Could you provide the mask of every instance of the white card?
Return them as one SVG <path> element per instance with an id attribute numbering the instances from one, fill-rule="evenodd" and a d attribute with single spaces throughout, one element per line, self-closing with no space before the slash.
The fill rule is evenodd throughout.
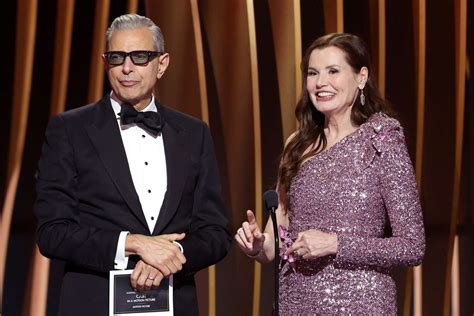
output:
<path id="1" fill-rule="evenodd" d="M 163 279 L 159 288 L 144 292 L 137 292 L 132 289 L 130 282 L 130 277 L 133 270 L 111 270 L 109 276 L 109 316 L 128 315 L 138 316 L 143 315 L 151 316 L 155 315 L 166 316 L 173 316 L 173 276 Z"/>

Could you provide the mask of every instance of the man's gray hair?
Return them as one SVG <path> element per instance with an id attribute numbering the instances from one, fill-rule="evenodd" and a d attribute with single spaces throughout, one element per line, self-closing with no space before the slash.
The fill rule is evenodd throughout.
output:
<path id="1" fill-rule="evenodd" d="M 106 33 L 106 46 L 108 51 L 109 44 L 112 34 L 116 30 L 126 30 L 142 28 L 148 28 L 151 33 L 156 51 L 160 52 L 164 52 L 164 40 L 163 35 L 160 28 L 150 19 L 144 16 L 139 15 L 135 14 L 126 14 L 115 18 L 108 29 Z"/>

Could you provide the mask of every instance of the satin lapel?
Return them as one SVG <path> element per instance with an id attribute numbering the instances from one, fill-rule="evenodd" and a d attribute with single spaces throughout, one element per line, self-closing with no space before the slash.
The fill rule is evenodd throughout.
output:
<path id="1" fill-rule="evenodd" d="M 102 162 L 117 188 L 120 193 L 132 211 L 141 223 L 147 228 L 146 220 L 143 213 L 139 199 L 134 187 L 125 151 L 116 118 L 112 108 L 108 97 L 105 97 L 98 105 L 97 114 L 92 124 L 86 127 L 87 132 Z"/>
<path id="2" fill-rule="evenodd" d="M 163 137 L 167 170 L 167 189 L 165 203 L 161 210 L 157 223 L 154 230 L 154 235 L 162 232 L 162 231 L 168 224 L 176 212 L 181 198 L 188 170 L 189 158 L 184 146 L 185 136 L 185 131 L 170 125 L 168 118 L 167 117 L 163 130 Z"/>

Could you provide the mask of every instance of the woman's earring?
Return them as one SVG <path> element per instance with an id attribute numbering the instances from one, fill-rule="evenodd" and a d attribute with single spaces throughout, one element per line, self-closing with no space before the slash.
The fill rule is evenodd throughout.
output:
<path id="1" fill-rule="evenodd" d="M 365 104 L 365 96 L 363 90 L 364 89 L 360 89 L 360 102 L 363 107 Z"/>

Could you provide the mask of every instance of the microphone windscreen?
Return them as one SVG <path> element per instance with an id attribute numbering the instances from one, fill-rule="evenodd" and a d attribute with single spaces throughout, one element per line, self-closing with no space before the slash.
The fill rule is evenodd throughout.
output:
<path id="1" fill-rule="evenodd" d="M 278 208 L 278 195 L 276 191 L 274 190 L 267 190 L 263 195 L 264 205 L 266 210 L 270 210 Z"/>

